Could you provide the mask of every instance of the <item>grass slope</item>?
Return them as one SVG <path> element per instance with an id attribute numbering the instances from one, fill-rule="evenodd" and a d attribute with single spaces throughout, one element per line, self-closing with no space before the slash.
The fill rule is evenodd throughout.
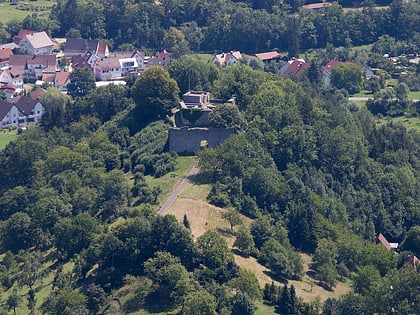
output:
<path id="1" fill-rule="evenodd" d="M 11 5 L 7 2 L 0 2 L 0 22 L 6 23 L 12 20 L 22 20 L 29 15 L 31 15 L 36 12 L 38 16 L 47 18 L 50 11 L 41 11 L 29 10 L 30 6 L 31 7 L 51 7 L 56 4 L 56 0 L 38 0 L 36 1 L 29 1 L 27 6 L 22 2 L 18 5 Z M 25 6 L 29 9 L 27 10 L 22 10 L 17 8 L 22 8 Z"/>
<path id="2" fill-rule="evenodd" d="M 8 130 L 4 130 L 0 132 L 0 150 L 4 148 L 10 141 L 14 140 L 17 136 L 17 130 L 7 131 Z"/>

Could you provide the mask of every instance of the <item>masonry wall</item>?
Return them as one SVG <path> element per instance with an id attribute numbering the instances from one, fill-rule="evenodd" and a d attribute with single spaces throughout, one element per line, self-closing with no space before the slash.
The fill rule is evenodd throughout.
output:
<path id="1" fill-rule="evenodd" d="M 178 153 L 186 153 L 195 152 L 201 149 L 200 146 L 201 141 L 205 140 L 208 144 L 208 147 L 212 148 L 216 146 L 225 140 L 235 132 L 233 128 L 228 129 L 220 128 L 192 128 L 184 127 L 182 128 L 169 128 L 169 151 L 174 151 Z"/>

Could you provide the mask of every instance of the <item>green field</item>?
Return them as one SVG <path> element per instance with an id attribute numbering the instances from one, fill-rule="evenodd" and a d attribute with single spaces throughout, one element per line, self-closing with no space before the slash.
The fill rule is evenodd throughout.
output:
<path id="1" fill-rule="evenodd" d="M 7 131 L 5 130 L 0 132 L 0 150 L 4 148 L 8 143 L 17 137 L 17 132 L 16 130 L 12 131 Z"/>
<path id="2" fill-rule="evenodd" d="M 49 10 L 44 10 L 46 6 L 51 8 L 57 1 L 54 0 L 36 0 L 38 1 L 19 2 L 19 5 L 10 5 L 8 1 L 6 2 L 0 2 L 0 20 L 2 23 L 6 23 L 12 20 L 23 20 L 26 16 L 31 15 L 34 13 L 38 13 L 38 16 L 43 16 L 47 17 L 49 13 Z"/>
<path id="3" fill-rule="evenodd" d="M 387 117 L 381 118 L 375 118 L 374 121 L 376 122 L 377 126 L 381 126 L 386 124 L 391 121 L 393 121 L 393 123 L 399 123 L 409 130 L 414 130 L 418 132 L 420 132 L 420 117 L 410 117 L 400 116 L 402 117 L 397 117 L 391 118 Z"/>

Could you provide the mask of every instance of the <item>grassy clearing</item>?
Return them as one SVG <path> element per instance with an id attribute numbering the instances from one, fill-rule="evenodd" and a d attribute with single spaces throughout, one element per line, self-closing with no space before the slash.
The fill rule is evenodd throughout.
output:
<path id="1" fill-rule="evenodd" d="M 420 91 L 415 91 L 413 92 L 409 92 L 409 94 L 408 98 L 412 100 L 420 100 Z"/>
<path id="2" fill-rule="evenodd" d="M 395 123 L 400 123 L 406 128 L 409 130 L 414 130 L 418 132 L 420 132 L 420 117 L 408 117 L 403 116 L 399 117 L 395 117 L 393 118 L 388 117 L 380 118 L 375 118 L 375 121 L 377 126 L 381 126 L 386 124 L 391 121 Z"/>
<path id="3" fill-rule="evenodd" d="M 4 148 L 10 141 L 14 140 L 17 136 L 17 130 L 8 131 L 6 130 L 2 130 L 4 131 L 0 132 L 0 150 Z"/>
<path id="4" fill-rule="evenodd" d="M 29 1 L 27 6 L 22 2 L 18 5 L 11 5 L 7 2 L 0 3 L 0 22 L 6 23 L 14 19 L 18 20 L 22 20 L 29 15 L 31 15 L 36 12 L 39 16 L 47 18 L 51 10 L 44 11 L 46 10 L 36 11 L 38 9 L 47 7 L 52 8 L 52 6 L 56 4 L 56 1 L 52 0 L 38 0 L 36 1 Z M 24 8 L 25 6 L 28 10 L 17 9 L 20 8 Z M 29 8 L 34 8 L 34 10 L 30 10 Z"/>
<path id="5" fill-rule="evenodd" d="M 160 198 L 160 202 L 163 202 L 166 198 L 166 197 L 182 179 L 184 179 L 190 171 L 195 163 L 197 162 L 197 158 L 194 156 L 179 156 L 177 159 L 178 165 L 176 170 L 165 175 L 160 178 L 155 178 L 152 176 L 145 176 L 146 183 L 152 187 L 159 187 L 162 191 Z"/>

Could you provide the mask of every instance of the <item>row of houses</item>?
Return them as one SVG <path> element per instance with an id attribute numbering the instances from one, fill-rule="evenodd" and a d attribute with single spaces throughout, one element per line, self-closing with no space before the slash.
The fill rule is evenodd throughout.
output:
<path id="1" fill-rule="evenodd" d="M 303 59 L 293 58 L 289 60 L 285 59 L 282 55 L 275 51 L 273 52 L 266 52 L 253 55 L 264 63 L 277 62 L 284 62 L 280 70 L 280 75 L 284 76 L 286 75 L 290 75 L 298 77 L 301 76 L 305 69 L 309 67 L 310 64 Z M 344 62 L 337 60 L 331 60 L 321 69 L 324 85 L 329 87 L 331 79 L 331 74 L 333 69 L 338 66 L 345 63 L 350 63 L 360 68 L 362 71 L 366 79 L 370 79 L 374 74 L 372 70 L 368 67 L 359 63 L 348 61 Z M 223 67 L 234 65 L 250 58 L 249 56 L 244 56 L 238 51 L 230 51 L 232 52 L 217 54 L 213 59 L 213 63 Z"/>
<path id="2" fill-rule="evenodd" d="M 165 50 L 153 56 L 147 56 L 144 52 L 140 51 L 110 53 L 107 44 L 98 40 L 92 40 L 76 38 L 67 38 L 62 41 L 54 43 L 45 32 L 36 32 L 29 30 L 21 30 L 18 35 L 13 37 L 13 42 L 0 46 L 0 90 L 6 93 L 7 98 L 20 93 L 23 88 L 24 79 L 28 81 L 52 84 L 61 91 L 65 92 L 70 79 L 70 73 L 76 68 L 86 68 L 90 70 L 98 81 L 120 80 L 129 76 L 137 76 L 139 72 L 152 65 L 168 66 L 172 61 L 174 56 Z M 18 54 L 13 53 L 18 50 Z"/>

